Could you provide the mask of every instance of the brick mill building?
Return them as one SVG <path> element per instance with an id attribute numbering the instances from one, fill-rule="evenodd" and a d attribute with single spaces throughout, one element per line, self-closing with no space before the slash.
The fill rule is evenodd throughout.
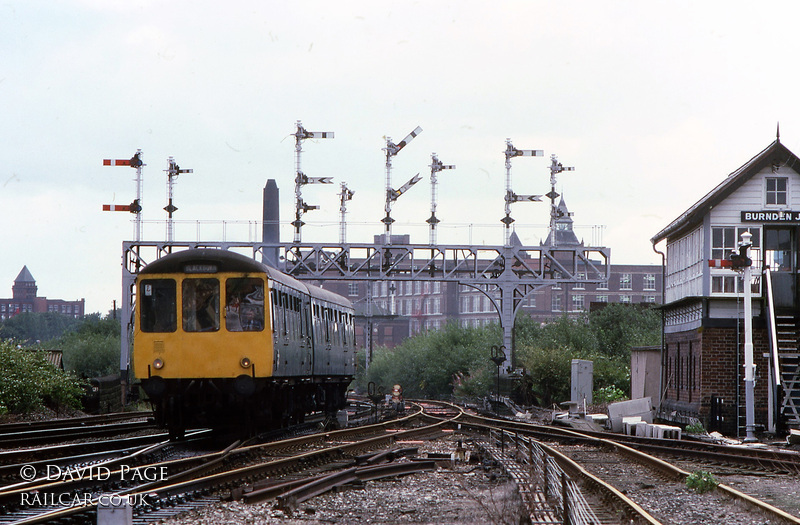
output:
<path id="1" fill-rule="evenodd" d="M 800 376 L 798 368 L 798 315 L 800 311 L 798 280 L 800 241 L 800 159 L 783 145 L 779 136 L 774 142 L 724 179 L 712 190 L 651 239 L 655 249 L 664 240 L 666 247 L 664 348 L 662 352 L 660 418 L 682 423 L 698 417 L 708 428 L 719 430 L 729 435 L 744 435 L 745 410 L 743 288 L 742 273 L 724 266 L 734 251 L 738 253 L 742 232 L 751 232 L 753 338 L 755 371 L 755 429 L 779 433 L 800 424 Z"/>
<path id="2" fill-rule="evenodd" d="M 54 312 L 78 318 L 84 316 L 85 300 L 67 301 L 59 299 L 50 299 L 37 296 L 38 288 L 35 280 L 25 265 L 16 278 L 12 287 L 12 299 L 0 299 L 0 320 L 9 319 L 21 313 L 37 313 Z"/>

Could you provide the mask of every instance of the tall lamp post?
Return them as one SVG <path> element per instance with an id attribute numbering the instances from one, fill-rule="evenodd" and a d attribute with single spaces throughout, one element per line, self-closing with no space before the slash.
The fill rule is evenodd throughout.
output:
<path id="1" fill-rule="evenodd" d="M 755 434 L 754 409 L 754 382 L 755 368 L 753 350 L 752 325 L 752 301 L 751 268 L 752 262 L 749 256 L 749 250 L 752 245 L 750 232 L 746 231 L 741 234 L 740 250 L 738 257 L 734 254 L 732 267 L 743 269 L 744 324 L 745 338 L 744 347 L 745 367 L 745 400 L 746 434 L 745 442 L 753 442 L 757 441 Z"/>

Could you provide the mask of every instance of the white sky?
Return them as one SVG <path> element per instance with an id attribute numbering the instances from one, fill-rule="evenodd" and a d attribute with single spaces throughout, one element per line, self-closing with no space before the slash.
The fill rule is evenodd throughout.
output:
<path id="1" fill-rule="evenodd" d="M 418 171 L 425 177 L 393 206 L 394 234 L 409 232 L 416 244 L 429 241 L 424 222 L 430 215 L 430 154 L 458 169 L 439 174 L 440 243 L 502 244 L 505 138 L 521 149 L 544 149 L 546 158 L 517 158 L 512 162 L 513 191 L 523 195 L 549 192 L 549 155 L 577 169 L 560 177 L 558 187 L 573 213 L 578 236 L 593 241 L 591 226 L 605 225 L 601 243 L 611 248 L 613 263 L 660 263 L 648 240 L 729 174 L 773 141 L 780 120 L 783 144 L 800 154 L 800 111 L 796 65 L 800 43 L 795 33 L 800 4 L 791 2 L 586 1 L 474 1 L 346 2 L 74 0 L 70 1 L 0 0 L 0 297 L 10 297 L 14 277 L 27 264 L 43 297 L 87 300 L 87 312 L 107 312 L 120 296 L 121 240 L 133 238 L 131 214 L 102 212 L 102 204 L 129 204 L 136 195 L 132 168 L 101 166 L 104 158 L 130 158 L 139 147 L 144 152 L 144 221 L 161 221 L 165 218 L 167 156 L 195 172 L 179 177 L 175 190 L 176 220 L 260 221 L 262 189 L 268 178 L 275 178 L 281 191 L 281 219 L 293 219 L 295 121 L 311 131 L 335 131 L 335 140 L 305 141 L 302 169 L 309 176 L 334 176 L 334 185 L 305 186 L 304 199 L 323 208 L 306 214 L 302 240 L 338 241 L 338 191 L 341 180 L 357 193 L 348 208 L 348 241 L 367 242 L 382 231 L 385 136 L 397 142 L 418 125 L 425 131 L 394 159 L 393 185 L 396 189 Z M 514 204 L 517 232 L 526 244 L 537 244 L 547 235 L 548 205 L 544 202 Z M 163 224 L 147 223 L 144 238 L 158 240 L 166 236 Z M 181 225 L 177 238 L 197 239 L 197 225 Z M 284 228 L 282 241 L 291 241 L 291 228 Z"/>

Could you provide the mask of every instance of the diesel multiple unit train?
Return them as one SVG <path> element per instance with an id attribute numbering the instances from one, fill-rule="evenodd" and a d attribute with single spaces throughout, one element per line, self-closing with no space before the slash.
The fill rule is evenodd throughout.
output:
<path id="1" fill-rule="evenodd" d="M 332 414 L 344 407 L 347 387 L 355 371 L 355 339 L 352 304 L 345 298 L 318 287 L 303 283 L 249 257 L 220 249 L 190 249 L 166 255 L 144 267 L 136 277 L 136 301 L 132 356 L 134 373 L 154 407 L 157 422 L 168 428 L 173 436 L 179 436 L 188 428 L 198 426 L 234 426 L 251 430 L 275 427 L 302 420 L 307 413 L 322 411 Z"/>

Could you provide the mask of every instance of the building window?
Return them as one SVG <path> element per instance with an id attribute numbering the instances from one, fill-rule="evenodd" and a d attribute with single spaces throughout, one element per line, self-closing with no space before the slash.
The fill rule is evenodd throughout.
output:
<path id="1" fill-rule="evenodd" d="M 712 293 L 735 293 L 736 289 L 735 280 L 736 282 L 735 276 L 712 276 Z"/>
<path id="2" fill-rule="evenodd" d="M 609 296 L 607 295 L 600 295 L 596 296 L 596 302 L 603 303 L 608 303 L 609 301 Z"/>
<path id="3" fill-rule="evenodd" d="M 555 312 L 561 311 L 561 296 L 558 294 L 556 294 L 552 296 L 552 311 L 557 311 Z"/>
<path id="4" fill-rule="evenodd" d="M 348 286 L 348 292 L 349 296 L 358 296 L 359 290 L 358 283 L 349 283 Z"/>
<path id="5" fill-rule="evenodd" d="M 643 290 L 650 291 L 655 290 L 656 278 L 655 274 L 645 274 L 644 279 L 643 286 Z"/>
<path id="6" fill-rule="evenodd" d="M 644 298 L 644 302 L 649 303 L 655 303 L 656 301 L 656 297 L 654 296 L 645 296 Z"/>
<path id="7" fill-rule="evenodd" d="M 623 290 L 631 290 L 632 288 L 632 281 L 631 274 L 627 273 L 626 274 L 622 274 L 620 278 L 620 289 Z"/>
<path id="8" fill-rule="evenodd" d="M 787 205 L 787 183 L 788 179 L 783 177 L 776 178 L 770 177 L 766 177 L 766 205 Z"/>
<path id="9" fill-rule="evenodd" d="M 584 295 L 572 295 L 572 311 L 583 311 L 585 302 Z"/>
<path id="10" fill-rule="evenodd" d="M 581 290 L 585 289 L 585 283 L 583 282 L 578 282 L 574 284 L 573 289 L 577 290 Z M 577 276 L 577 280 L 580 281 L 585 281 L 586 277 L 586 273 L 578 273 Z"/>
<path id="11" fill-rule="evenodd" d="M 736 248 L 736 228 L 732 227 L 714 227 L 712 230 L 712 250 L 711 259 L 727 259 Z"/>
<path id="12" fill-rule="evenodd" d="M 620 298 L 620 303 L 629 304 L 632 302 L 632 297 L 629 295 L 621 295 Z"/>

